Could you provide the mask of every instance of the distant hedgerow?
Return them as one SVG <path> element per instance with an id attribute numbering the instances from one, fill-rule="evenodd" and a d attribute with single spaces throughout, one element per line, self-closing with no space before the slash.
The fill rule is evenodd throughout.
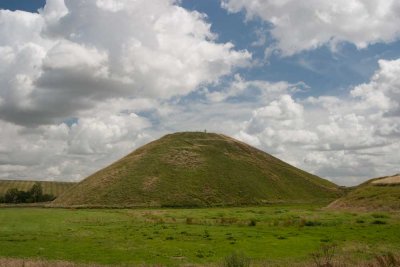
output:
<path id="1" fill-rule="evenodd" d="M 36 182 L 29 191 L 25 191 L 19 190 L 16 188 L 12 188 L 8 190 L 4 196 L 4 197 L 0 198 L 0 203 L 10 203 L 14 204 L 25 203 L 31 203 L 44 202 L 51 201 L 55 199 L 55 196 L 54 196 L 50 194 L 43 194 L 42 185 L 38 182 Z"/>

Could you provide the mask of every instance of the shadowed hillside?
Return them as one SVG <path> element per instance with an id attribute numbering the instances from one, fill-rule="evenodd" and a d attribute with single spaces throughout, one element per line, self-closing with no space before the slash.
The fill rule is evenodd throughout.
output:
<path id="1" fill-rule="evenodd" d="M 94 206 L 205 206 L 228 205 L 249 205 L 280 202 L 303 202 L 328 201 L 337 198 L 341 193 L 337 186 L 327 181 L 296 168 L 268 154 L 229 137 L 219 134 L 195 132 L 184 132 L 167 135 L 138 149 L 120 160 L 90 176 L 66 192 L 54 201 L 54 205 L 67 206 L 73 205 Z"/>
<path id="2" fill-rule="evenodd" d="M 343 197 L 335 201 L 328 206 L 328 208 L 333 209 L 365 210 L 381 210 L 383 211 L 400 210 L 400 174 L 394 176 L 384 177 L 372 179 L 360 185 Z"/>

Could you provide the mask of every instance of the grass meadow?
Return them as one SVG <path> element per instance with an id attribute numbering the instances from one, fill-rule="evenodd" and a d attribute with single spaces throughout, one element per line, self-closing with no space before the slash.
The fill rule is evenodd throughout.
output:
<path id="1" fill-rule="evenodd" d="M 81 264 L 118 265 L 161 265 L 165 266 L 198 265 L 220 266 L 231 253 L 237 253 L 250 259 L 253 266 L 312 266 L 315 262 L 315 258 L 323 246 L 335 246 L 333 258 L 344 259 L 349 264 L 370 261 L 375 257 L 389 252 L 396 253 L 400 250 L 400 214 L 387 212 L 377 213 L 338 212 L 322 210 L 318 205 L 275 205 L 266 207 L 257 207 L 190 209 L 66 209 L 44 208 L 0 208 L 0 258 L 71 262 Z"/>

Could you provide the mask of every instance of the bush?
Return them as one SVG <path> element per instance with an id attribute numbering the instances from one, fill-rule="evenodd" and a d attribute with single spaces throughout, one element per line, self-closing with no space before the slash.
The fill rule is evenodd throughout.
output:
<path id="1" fill-rule="evenodd" d="M 7 191 L 4 197 L 5 203 L 19 203 L 20 199 L 20 191 L 16 188 L 12 188 L 8 190 Z"/>
<path id="2" fill-rule="evenodd" d="M 307 221 L 303 224 L 306 226 L 320 226 L 321 224 L 321 222 L 315 221 Z"/>
<path id="3" fill-rule="evenodd" d="M 250 265 L 250 259 L 243 254 L 233 253 L 232 254 L 226 257 L 225 257 L 223 265 L 225 267 L 249 267 Z"/>
<path id="4" fill-rule="evenodd" d="M 380 225 L 386 224 L 386 221 L 380 220 L 375 220 L 371 223 L 373 224 Z"/>
<path id="5" fill-rule="evenodd" d="M 248 226 L 256 226 L 257 222 L 255 219 L 254 219 L 250 220 L 250 222 L 248 224 Z"/>
<path id="6" fill-rule="evenodd" d="M 50 194 L 43 194 L 42 185 L 38 182 L 36 182 L 29 191 L 22 191 L 15 188 L 8 189 L 3 199 L 4 200 L 0 202 L 17 204 L 20 203 L 31 203 L 42 202 L 51 201 L 55 199 L 55 196 L 54 196 Z"/>

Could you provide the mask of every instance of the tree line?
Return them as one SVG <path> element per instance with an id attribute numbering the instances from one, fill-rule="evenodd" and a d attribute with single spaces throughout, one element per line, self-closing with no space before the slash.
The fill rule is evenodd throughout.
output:
<path id="1" fill-rule="evenodd" d="M 4 196 L 0 196 L 0 203 L 11 203 L 15 204 L 22 203 L 31 203 L 44 202 L 51 201 L 55 199 L 55 196 L 51 194 L 43 194 L 43 190 L 41 184 L 37 181 L 32 187 L 30 190 L 26 191 L 19 190 L 16 188 L 12 188 L 8 190 L 7 191 Z"/>

